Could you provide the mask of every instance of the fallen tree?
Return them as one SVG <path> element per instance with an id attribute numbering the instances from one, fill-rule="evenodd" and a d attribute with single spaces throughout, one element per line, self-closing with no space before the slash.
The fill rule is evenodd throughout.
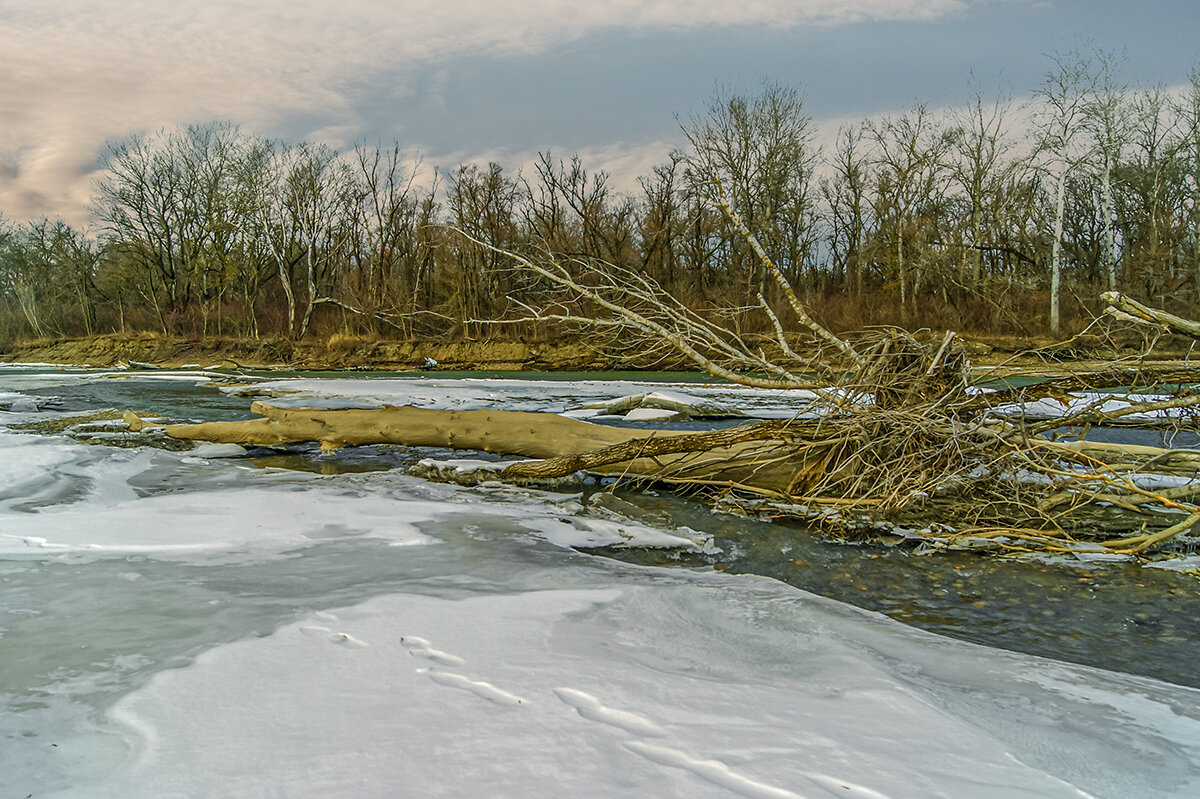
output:
<path id="1" fill-rule="evenodd" d="M 442 411 L 406 407 L 363 410 L 286 409 L 255 402 L 258 420 L 166 426 L 163 432 L 174 438 L 265 445 L 315 440 L 326 450 L 375 442 L 479 450 L 531 459 L 506 465 L 500 479 L 533 480 L 560 477 L 581 470 L 723 491 L 744 509 L 818 518 L 838 535 L 861 535 L 881 524 L 923 526 L 929 539 L 1011 549 L 1139 554 L 1192 531 L 1200 521 L 1200 452 L 1088 442 L 1087 429 L 1155 414 L 1196 413 L 1200 394 L 1174 386 L 1155 396 L 1156 385 L 1193 380 L 1191 370 L 1156 371 L 1140 363 L 983 392 L 972 386 L 971 365 L 954 332 L 924 340 L 894 327 L 836 336 L 807 313 L 781 272 L 729 207 L 721 205 L 771 277 L 777 308 L 760 292 L 753 310 L 766 319 L 767 338 L 746 337 L 684 306 L 644 276 L 594 261 L 504 251 L 462 234 L 468 242 L 485 247 L 546 282 L 554 291 L 543 308 L 525 308 L 525 318 L 620 332 L 627 346 L 672 349 L 711 374 L 745 386 L 794 389 L 796 417 L 704 432 L 650 431 L 611 427 L 551 415 L 490 410 Z M 1021 412 L 1026 403 L 1047 398 L 1069 405 L 1062 416 L 1031 420 Z M 1115 403 L 1113 394 L 1078 395 L 1115 386 L 1138 387 L 1141 395 Z M 1117 312 L 1165 325 L 1149 308 L 1122 303 Z M 1083 432 L 1066 441 L 1056 435 L 1066 426 Z M 145 424 L 129 413 L 130 428 Z"/>
<path id="2" fill-rule="evenodd" d="M 153 426 L 172 438 L 265 446 L 315 441 L 325 449 L 382 443 L 475 450 L 531 458 L 506 465 L 497 476 L 510 481 L 545 480 L 583 471 L 689 486 L 733 490 L 768 502 L 759 508 L 821 518 L 843 534 L 879 529 L 880 520 L 902 525 L 939 520 L 937 539 L 988 539 L 1001 549 L 1077 550 L 1080 541 L 1093 541 L 1106 552 L 1136 554 L 1191 530 L 1200 519 L 1200 482 L 1155 489 L 1140 484 L 1139 475 L 1193 477 L 1200 473 L 1200 452 L 1077 440 L 1055 441 L 1029 434 L 1030 428 L 982 416 L 970 424 L 912 409 L 849 413 L 835 418 L 762 421 L 709 432 L 649 431 L 603 426 L 556 415 L 493 410 L 447 411 L 407 407 L 340 410 L 285 409 L 258 402 L 251 407 L 260 420 Z M 1101 506 L 1119 508 L 1139 516 L 1126 524 L 1149 531 L 1112 537 L 1089 511 Z M 127 412 L 125 421 L 135 432 L 151 426 Z M 1130 412 L 1159 407 L 1166 403 L 1129 405 Z"/>

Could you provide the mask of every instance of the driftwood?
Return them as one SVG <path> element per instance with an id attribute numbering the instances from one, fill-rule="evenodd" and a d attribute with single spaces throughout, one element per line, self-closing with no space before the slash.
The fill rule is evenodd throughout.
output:
<path id="1" fill-rule="evenodd" d="M 804 515 L 824 521 L 835 536 L 874 535 L 880 522 L 916 527 L 934 517 L 953 520 L 953 528 L 943 524 L 940 540 L 983 542 L 1000 551 L 1076 552 L 1083 541 L 1099 552 L 1137 555 L 1191 533 L 1200 520 L 1200 483 L 1162 489 L 1147 488 L 1139 473 L 1194 478 L 1200 474 L 1200 451 L 1048 439 L 1044 434 L 1067 424 L 1083 427 L 1120 422 L 1139 412 L 1200 408 L 1200 394 L 1181 392 L 1105 410 L 1110 394 L 1059 418 L 1039 421 L 995 416 L 996 408 L 1041 397 L 1068 398 L 1068 393 L 1116 381 L 1148 383 L 1148 372 L 1119 370 L 1049 380 L 1034 386 L 981 393 L 968 391 L 968 363 L 950 334 L 925 344 L 900 331 L 887 329 L 858 336 L 854 348 L 863 362 L 845 366 L 843 380 L 796 402 L 798 410 L 818 411 L 813 418 L 757 422 L 709 432 L 649 431 L 605 426 L 557 415 L 496 410 L 448 411 L 401 407 L 366 410 L 284 409 L 257 401 L 251 409 L 262 418 L 243 422 L 213 422 L 162 427 L 171 438 L 269 446 L 297 442 L 318 442 L 324 450 L 378 443 L 477 450 L 529 459 L 506 465 L 498 477 L 518 482 L 561 477 L 580 470 L 758 496 L 772 515 Z M 1097 527 L 1095 517 L 1116 508 L 1127 517 L 1122 524 Z M 131 412 L 125 419 L 134 431 L 147 426 Z M 1176 372 L 1173 381 L 1191 376 Z"/>
<path id="2" fill-rule="evenodd" d="M 255 401 L 250 410 L 263 418 L 247 421 L 168 425 L 161 430 L 171 437 L 203 441 L 270 446 L 298 442 L 318 442 L 326 451 L 342 447 L 381 443 L 470 449 L 540 458 L 614 445 L 636 437 L 636 432 L 594 425 L 559 416 L 539 416 L 532 421 L 527 414 L 497 410 L 447 411 L 405 407 L 375 409 L 323 410 L 281 408 Z M 124 418 L 135 432 L 149 425 L 129 411 Z"/>
<path id="3" fill-rule="evenodd" d="M 336 410 L 286 409 L 255 401 L 250 409 L 263 418 L 241 422 L 210 422 L 161 426 L 148 424 L 131 412 L 125 412 L 125 421 L 135 433 L 152 426 L 171 438 L 244 445 L 276 446 L 289 443 L 318 442 L 325 452 L 343 447 L 382 443 L 473 450 L 539 459 L 510 465 L 501 476 L 508 479 L 541 479 L 567 475 L 580 470 L 654 478 L 676 483 L 722 483 L 768 494 L 783 494 L 812 464 L 807 452 L 779 450 L 777 442 L 800 436 L 804 423 L 767 422 L 707 433 L 638 430 L 598 425 L 557 415 L 494 410 L 452 411 L 408 407 Z"/>

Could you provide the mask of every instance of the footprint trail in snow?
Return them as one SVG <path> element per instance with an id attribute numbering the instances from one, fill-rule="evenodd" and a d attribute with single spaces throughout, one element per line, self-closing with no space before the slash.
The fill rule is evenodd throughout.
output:
<path id="1" fill-rule="evenodd" d="M 718 760 L 696 758 L 681 750 L 637 740 L 628 740 L 623 744 L 627 749 L 659 765 L 685 770 L 698 777 L 749 799 L 811 799 L 811 797 L 751 779 L 737 773 Z M 654 722 L 640 715 L 607 707 L 597 697 L 577 689 L 563 687 L 554 689 L 555 695 L 563 702 L 574 709 L 584 719 L 613 726 L 640 738 L 665 737 L 668 733 Z M 823 795 L 854 797 L 861 799 L 889 799 L 884 795 L 871 789 L 821 774 L 807 774 L 806 776 Z"/>
<path id="2" fill-rule="evenodd" d="M 405 636 L 400 639 L 402 645 L 407 648 L 411 655 L 428 659 L 434 662 L 449 666 L 461 666 L 467 662 L 461 657 L 440 650 L 434 649 L 429 641 L 423 638 L 414 636 Z"/>
<path id="3" fill-rule="evenodd" d="M 525 704 L 527 700 L 485 681 L 472 680 L 464 676 L 452 672 L 436 670 L 432 668 L 419 668 L 417 673 L 426 673 L 432 681 L 441 685 L 467 691 L 481 698 L 493 703 L 512 706 Z M 440 665 L 453 667 L 466 665 L 465 658 L 434 648 L 429 640 L 416 636 L 401 636 L 400 642 L 412 656 L 423 658 Z"/>
<path id="4" fill-rule="evenodd" d="M 439 684 L 464 690 L 491 702 L 503 705 L 517 705 L 526 704 L 524 699 L 484 681 L 474 681 L 461 675 L 442 671 L 431 670 L 427 672 L 430 679 Z"/>
<path id="5" fill-rule="evenodd" d="M 300 626 L 300 632 L 310 637 L 321 639 L 350 648 L 367 648 L 367 643 L 346 633 L 337 632 L 327 627 L 315 625 Z"/>
<path id="6" fill-rule="evenodd" d="M 632 734 L 647 737 L 661 737 L 667 735 L 663 729 L 646 718 L 630 712 L 612 709 L 602 705 L 596 697 L 579 690 L 568 688 L 558 688 L 553 691 L 558 698 L 568 705 L 575 708 L 579 715 L 585 719 L 615 726 Z"/>

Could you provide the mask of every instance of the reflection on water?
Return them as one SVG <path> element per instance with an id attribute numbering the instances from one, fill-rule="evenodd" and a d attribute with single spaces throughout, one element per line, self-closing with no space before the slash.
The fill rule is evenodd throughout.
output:
<path id="1" fill-rule="evenodd" d="M 132 409 L 142 413 L 199 421 L 249 419 L 255 416 L 249 412 L 250 400 L 224 394 L 212 385 L 121 377 L 120 379 L 109 379 L 33 388 L 23 392 L 36 397 L 52 397 L 59 400 L 54 409 L 70 413 L 81 413 L 102 408 Z"/>
<path id="2" fill-rule="evenodd" d="M 390 445 L 372 445 L 344 448 L 323 454 L 317 444 L 303 444 L 276 448 L 258 447 L 250 449 L 245 457 L 248 462 L 260 468 L 280 468 L 326 475 L 362 473 L 409 467 L 425 456 L 413 448 Z"/>

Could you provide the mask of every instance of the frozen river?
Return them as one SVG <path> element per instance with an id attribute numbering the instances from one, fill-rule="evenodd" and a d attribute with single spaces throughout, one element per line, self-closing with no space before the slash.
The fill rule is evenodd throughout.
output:
<path id="1" fill-rule="evenodd" d="M 1200 691 L 1183 685 L 955 640 L 769 579 L 710 568 L 730 535 L 691 516 L 686 527 L 623 516 L 621 503 L 596 505 L 580 494 L 431 484 L 394 470 L 286 469 L 212 450 L 195 454 L 83 445 L 69 438 L 0 431 L 0 796 L 32 797 L 828 797 L 1189 797 L 1200 795 Z M 249 400 L 211 391 L 204 376 L 156 375 L 155 389 L 109 376 L 63 370 L 0 368 L 0 422 L 44 419 L 66 410 L 117 404 L 187 417 L 228 417 L 245 410 Z M 295 404 L 409 402 L 430 407 L 508 407 L 548 410 L 637 390 L 626 383 L 345 379 L 288 382 Z M 691 568 L 642 565 L 589 555 L 576 549 L 615 544 L 691 547 Z M 784 400 L 759 393 L 735 399 L 768 415 Z M 729 400 L 732 389 L 712 389 L 704 395 Z"/>

